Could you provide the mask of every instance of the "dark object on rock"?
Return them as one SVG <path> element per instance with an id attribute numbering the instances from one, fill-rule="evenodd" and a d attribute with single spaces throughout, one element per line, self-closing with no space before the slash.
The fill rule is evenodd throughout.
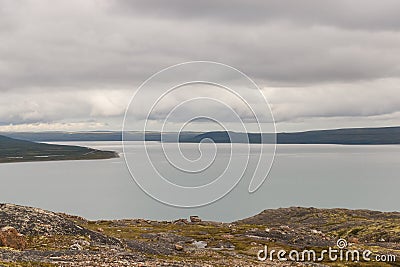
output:
<path id="1" fill-rule="evenodd" d="M 200 220 L 199 216 L 190 216 L 190 221 L 193 223 L 201 222 L 201 218 Z"/>
<path id="2" fill-rule="evenodd" d="M 0 229 L 0 246 L 3 246 L 20 250 L 24 250 L 27 246 L 27 242 L 25 236 L 19 233 L 18 233 L 16 229 L 10 226 L 7 226 Z"/>

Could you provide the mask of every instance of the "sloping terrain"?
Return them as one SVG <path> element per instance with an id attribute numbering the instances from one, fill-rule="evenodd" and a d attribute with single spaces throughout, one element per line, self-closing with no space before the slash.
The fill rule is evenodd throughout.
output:
<path id="1" fill-rule="evenodd" d="M 15 139 L 3 136 L 0 135 L 0 163 L 15 162 L 40 161 L 65 160 L 103 159 L 118 157 L 118 153 L 111 151 L 103 151 L 85 147 L 62 145 L 47 144 Z"/>
<path id="2" fill-rule="evenodd" d="M 288 208 L 273 210 L 267 210 L 253 217 L 232 223 L 226 223 L 181 219 L 170 222 L 163 222 L 140 219 L 132 219 L 108 221 L 88 221 L 80 217 L 50 212 L 39 209 L 9 204 L 0 204 L 0 226 L 13 227 L 27 238 L 27 246 L 23 251 L 0 246 L 0 266 L 153 266 L 399 266 L 400 252 L 400 213 L 389 213 L 361 210 L 298 208 Z M 338 237 L 347 239 L 349 249 L 370 250 L 375 254 L 392 255 L 396 257 L 396 261 L 382 263 L 374 262 L 336 262 L 324 261 L 316 263 L 312 262 L 283 262 L 276 259 L 265 262 L 258 261 L 257 254 L 266 244 L 270 250 L 311 249 L 319 251 L 330 246 L 335 247 Z"/>
<path id="3" fill-rule="evenodd" d="M 327 130 L 319 130 L 302 132 L 284 133 L 277 133 L 276 137 L 267 133 L 243 133 L 220 131 L 203 133 L 195 136 L 184 136 L 179 140 L 182 142 L 191 142 L 196 143 L 200 142 L 204 139 L 208 139 L 212 140 L 216 143 L 271 143 L 275 142 L 278 144 L 331 144 L 354 145 L 367 145 L 400 144 L 400 127 L 383 127 L 381 128 L 354 128 Z"/>

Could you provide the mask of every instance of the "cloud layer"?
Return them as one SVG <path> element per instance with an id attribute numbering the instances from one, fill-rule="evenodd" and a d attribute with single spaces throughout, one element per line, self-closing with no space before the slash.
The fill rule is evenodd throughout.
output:
<path id="1" fill-rule="evenodd" d="M 93 123 L 101 128 L 119 129 L 126 104 L 135 89 L 150 75 L 167 66 L 190 60 L 209 60 L 222 62 L 238 68 L 255 80 L 264 91 L 272 105 L 281 129 L 312 128 L 326 118 L 321 127 L 338 127 L 352 125 L 372 125 L 395 124 L 400 107 L 400 10 L 400 2 L 393 0 L 374 1 L 370 0 L 324 1 L 312 0 L 294 1 L 186 1 L 182 0 L 160 1 L 108 1 L 104 0 L 72 1 L 29 0 L 23 1 L 3 0 L 0 5 L 0 130 L 11 129 L 9 125 L 51 125 L 58 125 L 62 128 L 63 123 Z"/>

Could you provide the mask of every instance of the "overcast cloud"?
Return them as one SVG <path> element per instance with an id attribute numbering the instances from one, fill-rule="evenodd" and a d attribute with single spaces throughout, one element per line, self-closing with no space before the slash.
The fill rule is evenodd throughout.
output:
<path id="1" fill-rule="evenodd" d="M 67 130 L 120 129 L 125 108 L 135 89 L 152 74 L 168 66 L 191 60 L 211 60 L 231 65 L 241 70 L 257 82 L 271 103 L 279 130 L 293 130 L 361 126 L 380 126 L 399 125 L 400 111 L 400 0 L 374 0 L 322 1 L 318 0 L 280 1 L 194 1 L 176 0 L 164 1 L 62 0 L 58 1 L 44 0 L 0 0 L 0 130 Z"/>

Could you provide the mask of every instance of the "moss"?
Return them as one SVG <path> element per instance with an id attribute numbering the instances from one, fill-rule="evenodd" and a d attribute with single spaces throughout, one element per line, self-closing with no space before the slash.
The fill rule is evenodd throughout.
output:
<path id="1" fill-rule="evenodd" d="M 363 230 L 364 228 L 357 227 L 359 228 L 355 228 L 349 231 L 348 234 L 349 235 L 351 235 L 356 236 L 359 232 Z"/>
<path id="2" fill-rule="evenodd" d="M 8 267 L 49 267 L 58 266 L 50 263 L 34 262 L 1 262 L 0 260 L 0 264 L 3 266 Z"/>
<path id="3" fill-rule="evenodd" d="M 324 263 L 330 266 L 337 267 L 388 267 L 393 266 L 393 265 L 386 263 L 368 262 L 353 262 L 339 263 L 335 262 L 337 263 Z"/>
<path id="4" fill-rule="evenodd" d="M 55 235 L 53 236 L 29 236 L 27 237 L 28 245 L 28 249 L 45 251 L 49 251 L 68 249 L 72 244 L 76 243 L 77 240 L 84 240 L 89 242 L 91 240 L 87 237 L 81 236 L 65 236 Z"/>
<path id="5" fill-rule="evenodd" d="M 169 222 L 152 222 L 140 220 L 122 220 L 120 221 L 76 221 L 83 227 L 96 231 L 101 227 L 103 234 L 121 239 L 134 239 L 148 241 L 142 234 L 176 233 L 183 236 L 190 237 L 198 241 L 206 241 L 210 247 L 214 247 L 221 241 L 229 241 L 235 246 L 234 252 L 249 261 L 256 259 L 257 252 L 265 245 L 270 249 L 291 251 L 295 247 L 275 242 L 265 242 L 245 236 L 249 230 L 255 229 L 264 231 L 266 226 L 258 224 L 234 224 L 230 225 L 226 224 L 176 224 Z M 361 239 L 367 240 L 376 239 L 376 235 L 391 235 L 400 232 L 400 224 L 398 220 L 373 219 L 367 219 L 361 216 L 358 217 L 350 216 L 340 212 L 336 214 L 329 214 L 323 218 L 328 222 L 314 227 L 333 237 L 341 237 L 346 238 L 350 236 L 355 236 Z M 232 257 L 229 251 L 223 251 L 203 250 L 200 254 L 196 252 L 191 252 L 175 255 L 146 255 L 146 257 L 178 262 L 182 261 L 195 263 L 202 262 L 211 263 L 215 266 L 219 265 L 218 260 L 225 259 Z M 385 264 L 387 263 L 334 263 L 326 261 L 322 263 L 332 266 L 394 266 L 398 263 Z M 366 249 L 375 250 L 370 246 L 356 245 L 361 249 Z M 313 249 L 318 252 L 325 248 L 313 247 L 307 249 Z M 377 251 L 382 252 L 382 248 L 378 246 Z M 315 215 L 305 218 L 312 219 Z M 233 238 L 227 238 L 228 233 Z M 66 245 L 69 239 L 63 241 Z"/>

